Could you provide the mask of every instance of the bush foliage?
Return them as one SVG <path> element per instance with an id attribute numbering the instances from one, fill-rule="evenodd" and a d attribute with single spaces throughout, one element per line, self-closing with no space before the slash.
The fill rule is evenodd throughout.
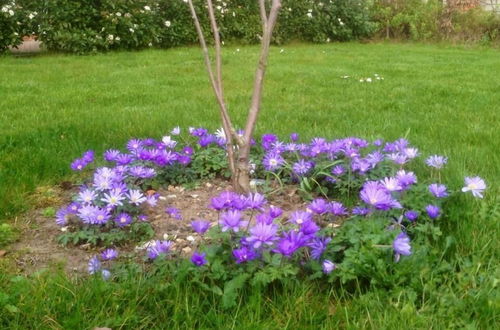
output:
<path id="1" fill-rule="evenodd" d="M 97 1 L 77 0 L 2 0 L 0 16 L 0 51 L 20 44 L 23 36 L 35 35 L 51 50 L 75 53 L 85 53 L 121 49 L 129 50 L 150 47 L 166 48 L 197 43 L 197 37 L 188 7 L 184 0 L 104 0 Z M 488 43 L 499 40 L 500 17 L 493 12 L 487 12 L 479 8 L 466 11 L 445 6 L 438 0 L 423 1 L 419 0 L 340 0 L 332 1 L 310 0 L 282 0 L 283 5 L 273 38 L 274 43 L 279 44 L 294 40 L 320 43 L 334 41 L 345 41 L 373 37 L 419 40 L 450 40 Z M 259 43 L 261 32 L 258 4 L 256 0 L 216 0 L 214 5 L 223 41 L 246 44 Z M 204 0 L 194 0 L 204 31 L 208 33 L 210 28 L 206 13 L 206 4 Z"/>

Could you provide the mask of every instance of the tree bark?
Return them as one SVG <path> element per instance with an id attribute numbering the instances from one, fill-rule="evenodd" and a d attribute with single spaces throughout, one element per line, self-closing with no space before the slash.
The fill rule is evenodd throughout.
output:
<path id="1" fill-rule="evenodd" d="M 271 8 L 268 14 L 265 3 L 266 0 L 258 0 L 263 32 L 260 54 L 257 68 L 255 76 L 252 99 L 248 114 L 243 137 L 239 136 L 233 126 L 224 100 L 221 53 L 221 44 L 218 25 L 215 17 L 212 0 L 207 0 L 207 6 L 211 28 L 214 37 L 216 68 L 216 74 L 214 75 L 208 49 L 200 23 L 193 5 L 192 0 L 188 0 L 188 2 L 202 49 L 206 66 L 211 84 L 213 89 L 220 109 L 220 113 L 224 131 L 226 138 L 226 147 L 228 155 L 228 163 L 231 171 L 233 188 L 240 193 L 246 193 L 250 191 L 250 173 L 249 156 L 251 144 L 251 138 L 253 134 L 261 105 L 263 85 L 272 34 L 281 4 L 281 0 L 272 0 Z M 236 155 L 234 149 L 235 143 L 238 147 Z"/>

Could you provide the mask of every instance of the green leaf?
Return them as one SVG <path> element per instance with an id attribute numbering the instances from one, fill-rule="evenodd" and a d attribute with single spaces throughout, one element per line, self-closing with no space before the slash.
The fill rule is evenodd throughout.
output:
<path id="1" fill-rule="evenodd" d="M 225 283 L 224 288 L 224 293 L 222 299 L 223 304 L 223 308 L 230 308 L 235 306 L 237 297 L 238 291 L 242 289 L 245 283 L 250 275 L 246 273 L 238 275 L 231 280 Z"/>

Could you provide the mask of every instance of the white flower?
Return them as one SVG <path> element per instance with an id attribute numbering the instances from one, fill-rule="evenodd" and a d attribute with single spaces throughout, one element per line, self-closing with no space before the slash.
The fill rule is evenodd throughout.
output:
<path id="1" fill-rule="evenodd" d="M 215 132 L 215 136 L 220 139 L 225 140 L 226 140 L 225 132 L 224 132 L 223 128 L 220 128 Z"/>
<path id="2" fill-rule="evenodd" d="M 154 46 L 153 45 L 151 42 L 147 45 L 150 47 Z"/>
<path id="3" fill-rule="evenodd" d="M 107 40 L 112 41 L 114 40 L 114 36 L 111 34 L 107 36 Z"/>
<path id="4" fill-rule="evenodd" d="M 130 13 L 126 13 L 125 12 L 124 17 L 130 18 L 132 15 Z"/>
<path id="5" fill-rule="evenodd" d="M 115 39 L 116 41 L 120 41 L 120 37 L 118 35 Z"/>
<path id="6" fill-rule="evenodd" d="M 152 9 L 148 6 L 144 6 L 144 8 L 146 11 L 150 11 Z"/>
<path id="7" fill-rule="evenodd" d="M 174 148 L 176 145 L 178 143 L 169 136 L 165 136 L 162 138 L 162 142 L 169 148 Z"/>
<path id="8" fill-rule="evenodd" d="M 240 52 L 240 49 L 238 48 L 237 47 L 236 52 Z"/>
<path id="9" fill-rule="evenodd" d="M 5 6 L 6 7 L 2 7 L 1 11 L 5 13 L 9 11 L 9 8 Z"/>
<path id="10" fill-rule="evenodd" d="M 196 239 L 192 236 L 187 236 L 186 239 L 187 240 L 191 242 L 194 242 L 195 240 Z"/>
<path id="11" fill-rule="evenodd" d="M 174 128 L 173 128 L 171 132 L 169 132 L 173 135 L 179 135 L 181 131 L 180 127 L 178 126 Z"/>
<path id="12" fill-rule="evenodd" d="M 118 11 L 115 15 L 119 17 L 121 17 L 122 14 L 119 12 Z"/>
<path id="13" fill-rule="evenodd" d="M 171 26 L 171 22 L 168 20 L 164 22 L 164 24 L 166 27 L 170 27 Z"/>
<path id="14" fill-rule="evenodd" d="M 28 19 L 32 19 L 36 16 L 32 13 L 30 13 L 28 17 L 30 18 Z"/>
<path id="15" fill-rule="evenodd" d="M 370 82 L 371 84 L 372 80 L 371 78 L 370 78 L 366 78 L 366 82 Z"/>
<path id="16" fill-rule="evenodd" d="M 364 81 L 364 79 L 360 79 L 359 81 L 363 83 Z"/>
<path id="17" fill-rule="evenodd" d="M 132 34 L 133 33 L 136 31 L 132 28 L 129 28 L 129 30 Z"/>
<path id="18" fill-rule="evenodd" d="M 8 11 L 11 16 L 14 16 L 14 11 L 12 10 L 10 10 Z"/>
<path id="19" fill-rule="evenodd" d="M 307 15 L 309 18 L 312 18 L 313 16 L 311 12 L 308 12 Z"/>
<path id="20" fill-rule="evenodd" d="M 280 53 L 282 53 L 286 50 L 282 49 L 281 48 Z"/>

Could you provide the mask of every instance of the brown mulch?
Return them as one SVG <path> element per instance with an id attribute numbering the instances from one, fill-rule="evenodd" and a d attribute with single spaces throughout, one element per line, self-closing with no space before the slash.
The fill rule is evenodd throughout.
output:
<path id="1" fill-rule="evenodd" d="M 6 258 L 13 260 L 19 272 L 30 273 L 55 265 L 60 265 L 69 273 L 77 273 L 86 272 L 88 260 L 103 249 L 94 248 L 87 244 L 78 246 L 63 246 L 57 243 L 57 237 L 62 234 L 61 228 L 55 222 L 54 217 L 45 215 L 45 210 L 49 207 L 56 209 L 69 203 L 76 189 L 73 185 L 65 182 L 55 187 L 42 187 L 34 196 L 33 202 L 36 209 L 24 215 L 17 220 L 16 227 L 21 229 L 20 239 L 5 249 Z M 146 212 L 155 232 L 155 239 L 166 239 L 174 241 L 174 249 L 188 255 L 192 253 L 193 246 L 200 239 L 190 226 L 191 220 L 202 219 L 212 222 L 215 226 L 217 219 L 217 212 L 209 207 L 210 199 L 224 190 L 230 190 L 230 185 L 227 181 L 216 180 L 203 183 L 194 189 L 187 190 L 180 186 L 170 186 L 166 189 L 159 190 L 160 199 L 156 208 L 147 208 Z M 295 187 L 290 186 L 268 197 L 269 204 L 281 207 L 286 214 L 304 206 L 303 202 L 297 193 Z M 139 248 L 141 244 L 119 247 L 120 253 L 132 253 L 145 254 Z M 170 217 L 164 212 L 167 207 L 177 207 L 181 212 L 183 219 L 177 220 Z"/>

